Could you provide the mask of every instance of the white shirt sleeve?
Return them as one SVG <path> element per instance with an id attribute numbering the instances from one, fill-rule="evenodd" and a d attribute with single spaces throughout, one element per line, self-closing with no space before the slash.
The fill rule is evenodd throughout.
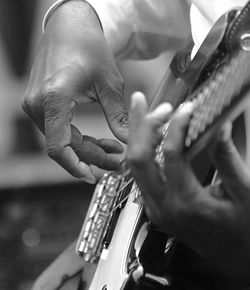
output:
<path id="1" fill-rule="evenodd" d="M 197 50 L 205 38 L 212 26 L 221 15 L 236 7 L 241 7 L 246 4 L 247 0 L 211 0 L 207 1 L 203 0 L 87 0 L 92 7 L 96 10 L 102 24 L 106 38 L 115 56 L 122 59 L 135 58 L 139 59 L 152 58 L 156 56 L 161 52 L 167 50 L 177 50 L 183 46 L 190 37 L 192 30 L 192 35 L 195 45 L 195 50 Z M 191 13 L 189 13 L 190 9 L 191 4 Z"/>
<path id="2" fill-rule="evenodd" d="M 233 9 L 240 8 L 244 6 L 247 2 L 247 0 L 211 0 L 207 1 L 201 0 L 191 0 L 192 3 L 190 11 L 191 26 L 192 34 L 193 39 L 195 44 L 194 51 L 197 51 L 202 43 L 206 37 L 208 33 L 217 20 L 224 14 Z"/>
<path id="3" fill-rule="evenodd" d="M 189 5 L 186 0 L 97 0 L 87 0 L 97 13 L 103 26 L 105 36 L 114 54 L 118 58 L 138 58 L 142 59 L 154 57 L 164 50 L 177 48 L 183 45 L 190 36 Z"/>

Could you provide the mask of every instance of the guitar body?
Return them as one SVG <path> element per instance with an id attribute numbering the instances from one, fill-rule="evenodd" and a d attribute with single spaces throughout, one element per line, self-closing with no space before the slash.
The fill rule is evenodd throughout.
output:
<path id="1" fill-rule="evenodd" d="M 131 246 L 131 242 L 136 231 L 138 226 L 138 221 L 140 220 L 142 213 L 142 205 L 137 204 L 128 200 L 124 208 L 121 212 L 114 232 L 112 240 L 107 250 L 104 250 L 101 256 L 97 267 L 96 272 L 90 287 L 89 290 L 94 290 L 98 289 L 100 290 L 109 289 L 111 290 L 122 289 L 124 284 L 128 277 L 128 264 L 129 251 Z M 114 265 L 111 268 L 110 265 Z"/>
<path id="2" fill-rule="evenodd" d="M 212 267 L 207 265 L 203 260 L 183 245 L 177 242 L 174 238 L 163 233 L 157 229 L 147 220 L 136 184 L 122 176 L 116 177 L 114 173 L 103 178 L 97 187 L 82 229 L 77 246 L 77 251 L 87 262 L 94 263 L 96 267 L 92 280 L 86 283 L 84 289 L 93 290 L 146 290 L 155 289 L 162 290 L 166 289 L 177 290 L 197 290 L 202 289 L 235 290 L 243 289 L 221 273 Z M 158 89 L 152 108 L 164 100 L 169 102 L 176 108 L 196 89 L 193 84 L 202 81 L 203 70 L 211 59 L 214 51 L 216 51 L 224 36 L 227 25 L 228 15 L 224 15 L 217 22 L 192 62 L 186 70 L 182 71 L 181 61 L 184 60 L 184 67 L 187 59 L 181 53 L 176 56 Z M 192 160 L 194 170 L 202 184 L 206 185 L 212 182 L 214 173 L 205 150 L 200 150 Z M 208 278 L 204 281 L 196 277 L 197 273 L 202 277 L 205 272 Z M 244 135 L 241 143 L 239 141 L 240 146 L 245 143 Z M 191 260 L 195 261 L 196 267 L 190 264 Z M 127 184 L 134 184 L 127 188 Z M 129 193 L 124 192 L 125 187 Z M 196 279 L 197 283 L 193 283 Z"/>
<path id="3" fill-rule="evenodd" d="M 103 250 L 98 263 L 95 274 L 90 285 L 85 285 L 86 289 L 93 290 L 98 289 L 102 290 L 106 289 L 113 290 L 120 289 L 124 290 L 129 289 L 164 289 L 170 282 L 164 270 L 164 265 L 166 257 L 172 255 L 172 247 L 174 243 L 171 238 L 167 244 L 168 239 L 166 235 L 156 230 L 147 218 L 143 210 L 143 206 L 139 199 L 135 200 L 135 193 L 139 188 L 132 187 L 131 191 L 134 192 L 130 196 L 121 212 L 117 221 L 115 229 L 112 235 L 112 239 L 107 249 Z M 148 270 L 150 270 L 152 277 L 144 284 L 145 275 L 149 274 Z"/>

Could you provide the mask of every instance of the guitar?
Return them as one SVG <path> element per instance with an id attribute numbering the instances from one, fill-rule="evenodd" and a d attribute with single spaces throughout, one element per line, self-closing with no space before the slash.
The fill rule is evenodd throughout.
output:
<path id="1" fill-rule="evenodd" d="M 97 186 L 88 210 L 77 244 L 77 252 L 83 259 L 96 267 L 93 279 L 85 285 L 85 289 L 95 290 L 160 289 L 168 289 L 172 282 L 168 270 L 175 252 L 177 242 L 174 237 L 166 235 L 154 227 L 144 213 L 141 193 L 129 171 L 127 169 L 121 176 L 113 172 L 106 173 Z M 247 31 L 250 27 L 250 0 L 241 11 L 233 11 L 221 17 L 216 23 L 196 55 L 186 70 L 176 70 L 176 63 L 178 63 L 178 54 L 174 59 L 161 83 L 151 107 L 156 106 L 166 95 L 175 109 L 186 100 L 194 101 L 194 110 L 187 133 L 185 144 L 186 155 L 193 161 L 203 152 L 206 145 L 217 129 L 227 119 L 234 120 L 244 110 L 250 91 L 250 35 Z M 209 163 L 199 176 L 203 185 L 212 181 L 211 167 Z M 163 140 L 156 150 L 156 160 L 160 167 L 164 166 L 163 148 L 164 144 L 164 136 Z M 163 136 L 167 135 L 167 124 L 163 130 Z"/>

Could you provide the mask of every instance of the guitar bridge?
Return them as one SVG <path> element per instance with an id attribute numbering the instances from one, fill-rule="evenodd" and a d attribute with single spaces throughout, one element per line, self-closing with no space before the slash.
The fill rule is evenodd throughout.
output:
<path id="1" fill-rule="evenodd" d="M 99 260 L 102 251 L 105 243 L 104 238 L 106 235 L 112 215 L 111 213 L 113 208 L 114 208 L 119 197 L 117 193 L 123 181 L 123 177 L 114 173 L 106 173 L 97 185 L 95 190 L 82 228 L 78 240 L 76 250 L 79 255 L 83 257 L 84 260 L 89 262 L 94 263 Z"/>

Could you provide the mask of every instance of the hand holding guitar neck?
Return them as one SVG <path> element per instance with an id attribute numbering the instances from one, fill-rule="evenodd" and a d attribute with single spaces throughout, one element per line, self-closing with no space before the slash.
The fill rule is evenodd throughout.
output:
<path id="1" fill-rule="evenodd" d="M 160 130 L 164 123 L 164 117 L 160 116 L 157 109 L 151 113 L 147 113 L 146 99 L 141 94 L 135 93 L 133 97 L 133 106 L 131 110 L 129 146 L 127 156 L 132 172 L 144 198 L 147 215 L 157 226 L 184 242 L 216 266 L 228 274 L 241 281 L 248 282 L 249 264 L 250 254 L 250 233 L 245 229 L 250 227 L 250 214 L 248 209 L 250 205 L 250 172 L 245 165 L 233 144 L 231 138 L 230 123 L 225 124 L 209 144 L 209 149 L 212 160 L 218 170 L 221 182 L 205 187 L 199 182 L 194 173 L 187 157 L 185 147 L 185 140 L 194 106 L 189 103 L 183 105 L 174 113 L 169 125 L 167 134 L 164 139 L 165 174 L 166 178 L 162 178 L 161 170 L 155 161 L 155 151 L 160 139 Z M 165 111 L 165 119 L 169 118 L 169 113 Z"/>

